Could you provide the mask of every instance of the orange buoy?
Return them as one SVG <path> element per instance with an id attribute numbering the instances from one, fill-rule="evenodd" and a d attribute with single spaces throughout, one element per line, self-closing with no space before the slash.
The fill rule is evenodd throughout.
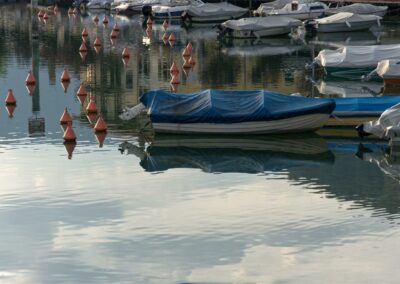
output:
<path id="1" fill-rule="evenodd" d="M 183 52 L 182 55 L 184 58 L 188 58 L 191 54 L 188 48 L 186 47 L 185 47 Z"/>
<path id="2" fill-rule="evenodd" d="M 146 23 L 148 26 L 152 25 L 152 21 L 150 16 L 148 16 L 148 18 L 146 22 Z"/>
<path id="3" fill-rule="evenodd" d="M 16 107 L 15 103 L 14 105 L 8 105 L 4 106 L 6 107 L 6 110 L 8 114 L 9 118 L 13 118 L 13 114 L 16 108 Z"/>
<path id="4" fill-rule="evenodd" d="M 179 74 L 179 70 L 176 64 L 174 63 L 176 62 L 173 62 L 170 68 L 170 72 L 171 76 Z"/>
<path id="5" fill-rule="evenodd" d="M 163 36 L 162 37 L 163 40 L 168 40 L 169 36 L 167 32 L 164 32 Z"/>
<path id="6" fill-rule="evenodd" d="M 172 92 L 176 93 L 178 89 L 178 84 L 170 84 L 171 90 Z"/>
<path id="7" fill-rule="evenodd" d="M 79 52 L 80 56 L 83 62 L 85 60 L 87 53 L 88 52 Z"/>
<path id="8" fill-rule="evenodd" d="M 67 125 L 67 127 L 63 135 L 63 138 L 65 142 L 75 142 L 76 140 L 76 136 L 74 131 L 72 127 L 72 123 L 70 121 Z"/>
<path id="9" fill-rule="evenodd" d="M 127 47 L 124 47 L 123 51 L 122 52 L 122 57 L 125 58 L 129 58 L 130 56 L 129 51 Z"/>
<path id="10" fill-rule="evenodd" d="M 68 67 L 64 67 L 64 69 L 61 76 L 61 82 L 70 82 L 70 78 L 67 68 Z"/>
<path id="11" fill-rule="evenodd" d="M 75 141 L 69 142 L 70 141 L 65 141 L 64 144 L 64 146 L 66 150 L 68 155 L 68 159 L 72 159 L 72 155 L 76 145 L 76 142 Z"/>
<path id="12" fill-rule="evenodd" d="M 193 50 L 193 46 L 191 42 L 189 41 L 186 47 L 189 51 L 191 54 Z"/>
<path id="13" fill-rule="evenodd" d="M 66 107 L 60 118 L 60 120 L 59 120 L 61 125 L 65 124 L 69 124 L 71 122 L 72 125 L 72 119 Z"/>
<path id="14" fill-rule="evenodd" d="M 190 69 L 192 66 L 187 58 L 187 56 L 184 60 L 183 66 L 181 66 L 185 69 Z"/>
<path id="15" fill-rule="evenodd" d="M 95 136 L 97 141 L 98 141 L 99 145 L 99 148 L 102 148 L 106 137 L 107 136 L 107 132 L 95 132 Z"/>
<path id="16" fill-rule="evenodd" d="M 115 23 L 113 27 L 113 30 L 117 32 L 121 31 L 120 30 L 120 29 L 117 23 Z"/>
<path id="17" fill-rule="evenodd" d="M 96 47 L 96 46 L 99 47 L 101 46 L 101 42 L 98 36 L 96 36 L 95 40 L 93 45 Z"/>
<path id="18" fill-rule="evenodd" d="M 64 93 L 67 93 L 70 82 L 68 81 L 63 81 L 62 80 L 61 85 L 63 89 Z"/>
<path id="19" fill-rule="evenodd" d="M 33 93 L 35 88 L 35 85 L 26 85 L 26 88 L 28 92 L 28 95 L 32 96 Z"/>
<path id="20" fill-rule="evenodd" d="M 73 10 L 74 9 L 70 8 L 68 10 L 68 15 L 72 15 L 73 14 Z"/>
<path id="21" fill-rule="evenodd" d="M 6 105 L 16 105 L 16 100 L 13 94 L 13 93 L 12 89 L 9 89 L 5 100 Z"/>
<path id="22" fill-rule="evenodd" d="M 47 13 L 46 11 L 43 15 L 43 19 L 46 20 L 50 19 L 49 18 L 48 14 Z"/>
<path id="23" fill-rule="evenodd" d="M 87 52 L 87 48 L 85 42 L 82 42 L 80 48 L 79 47 L 79 52 Z"/>
<path id="24" fill-rule="evenodd" d="M 94 47 L 96 54 L 99 54 L 101 49 L 101 47 L 99 46 L 94 46 Z"/>
<path id="25" fill-rule="evenodd" d="M 38 14 L 36 15 L 40 18 L 42 18 L 44 14 L 42 10 L 39 10 Z"/>
<path id="26" fill-rule="evenodd" d="M 171 85 L 180 84 L 179 76 L 178 74 L 174 74 L 172 77 L 171 81 L 170 82 Z"/>
<path id="27" fill-rule="evenodd" d="M 75 15 L 78 14 L 78 9 L 75 7 L 73 10 L 73 14 Z"/>
<path id="28" fill-rule="evenodd" d="M 175 41 L 175 37 L 173 33 L 171 33 L 168 39 L 169 42 L 174 42 Z"/>
<path id="29" fill-rule="evenodd" d="M 84 27 L 81 34 L 82 37 L 87 37 L 88 35 L 88 33 L 85 27 Z"/>
<path id="30" fill-rule="evenodd" d="M 108 24 L 109 21 L 106 15 L 104 15 L 102 23 L 105 25 Z"/>
<path id="31" fill-rule="evenodd" d="M 110 34 L 110 38 L 114 39 L 117 38 L 118 32 L 117 32 L 114 30 L 112 30 Z"/>
<path id="32" fill-rule="evenodd" d="M 97 113 L 97 108 L 96 104 L 94 100 L 94 96 L 90 96 L 90 99 L 88 104 L 86 108 L 87 113 L 93 114 Z"/>
<path id="33" fill-rule="evenodd" d="M 188 61 L 191 66 L 193 67 L 195 65 L 195 61 L 193 57 L 194 56 L 191 56 Z"/>
<path id="34" fill-rule="evenodd" d="M 169 25 L 168 26 L 168 21 L 165 19 L 162 25 L 165 31 L 166 31 Z"/>
<path id="35" fill-rule="evenodd" d="M 99 115 L 99 116 L 96 123 L 94 127 L 96 133 L 97 132 L 105 132 L 107 131 L 107 127 L 105 123 L 103 117 L 102 119 L 102 115 Z"/>
<path id="36" fill-rule="evenodd" d="M 87 95 L 78 95 L 77 98 L 81 106 L 83 106 L 86 100 Z"/>
<path id="37" fill-rule="evenodd" d="M 25 79 L 26 85 L 35 85 L 36 83 L 35 77 L 34 76 L 32 72 L 32 70 L 29 70 L 26 80 Z"/>
<path id="38" fill-rule="evenodd" d="M 80 86 L 77 91 L 76 95 L 79 96 L 87 96 L 87 92 L 84 84 L 82 83 L 81 82 Z"/>

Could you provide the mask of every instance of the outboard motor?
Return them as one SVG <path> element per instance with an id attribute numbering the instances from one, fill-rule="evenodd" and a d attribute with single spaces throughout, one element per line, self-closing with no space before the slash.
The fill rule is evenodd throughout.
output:
<path id="1" fill-rule="evenodd" d="M 150 5 L 144 5 L 142 8 L 142 13 L 144 16 L 146 18 L 152 15 L 152 6 Z"/>
<path id="2" fill-rule="evenodd" d="M 304 28 L 305 28 L 307 32 L 306 35 L 314 36 L 317 32 L 316 26 L 316 22 L 313 20 L 307 20 L 305 21 L 304 22 Z"/>
<path id="3" fill-rule="evenodd" d="M 362 138 L 366 136 L 370 136 L 371 134 L 364 131 L 364 125 L 362 124 L 360 124 L 356 126 L 356 131 L 357 129 L 358 135 L 361 139 Z"/>

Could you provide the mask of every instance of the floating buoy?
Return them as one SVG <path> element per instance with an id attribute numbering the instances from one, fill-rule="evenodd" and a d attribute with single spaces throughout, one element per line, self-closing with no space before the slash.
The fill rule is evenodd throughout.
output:
<path id="1" fill-rule="evenodd" d="M 35 85 L 26 85 L 26 88 L 28 92 L 28 95 L 32 96 L 33 93 L 35 88 Z"/>
<path id="2" fill-rule="evenodd" d="M 191 54 L 193 50 L 193 46 L 191 42 L 189 41 L 186 47 L 188 49 L 190 53 Z"/>
<path id="3" fill-rule="evenodd" d="M 87 113 L 92 114 L 98 113 L 97 112 L 97 108 L 96 104 L 94 100 L 94 96 L 90 96 L 90 99 L 88 104 L 86 108 Z"/>
<path id="4" fill-rule="evenodd" d="M 87 37 L 88 35 L 88 33 L 86 29 L 87 28 L 83 28 L 81 35 L 83 37 Z"/>
<path id="5" fill-rule="evenodd" d="M 107 131 L 107 127 L 105 123 L 103 117 L 102 119 L 102 115 L 99 115 L 99 116 L 96 123 L 94 127 L 96 133 L 97 132 L 105 132 Z"/>
<path id="6" fill-rule="evenodd" d="M 77 91 L 76 95 L 79 96 L 87 96 L 87 92 L 84 84 L 82 83 L 81 82 L 80 86 Z"/>
<path id="7" fill-rule="evenodd" d="M 31 69 L 30 71 L 29 69 L 28 74 L 26 80 L 25 79 L 26 85 L 35 85 L 36 83 L 35 77 L 34 76 Z"/>
<path id="8" fill-rule="evenodd" d="M 170 68 L 170 72 L 171 76 L 176 75 L 180 74 L 179 73 L 179 70 L 177 64 L 176 66 L 175 62 L 173 62 Z"/>
<path id="9" fill-rule="evenodd" d="M 9 118 L 13 118 L 13 114 L 16 108 L 16 104 L 12 105 L 6 105 L 5 108 L 6 106 L 6 110 L 8 114 L 8 116 Z"/>
<path id="10" fill-rule="evenodd" d="M 194 56 L 191 56 L 188 61 L 191 66 L 193 67 L 195 65 L 195 61 L 193 57 Z"/>
<path id="11" fill-rule="evenodd" d="M 78 9 L 75 7 L 73 10 L 73 14 L 76 15 L 78 14 Z"/>
<path id="12" fill-rule="evenodd" d="M 47 13 L 46 11 L 43 15 L 43 19 L 46 20 L 50 19 L 49 18 L 48 14 Z"/>
<path id="13" fill-rule="evenodd" d="M 116 22 L 113 27 L 113 30 L 117 32 L 121 31 L 120 30 L 119 26 L 118 26 Z"/>
<path id="14" fill-rule="evenodd" d="M 73 14 L 73 10 L 74 9 L 70 8 L 68 10 L 68 15 L 72 15 Z"/>
<path id="15" fill-rule="evenodd" d="M 13 93 L 12 89 L 9 89 L 5 100 L 6 105 L 16 105 L 16 100 L 13 94 Z"/>
<path id="16" fill-rule="evenodd" d="M 129 58 L 130 57 L 126 58 L 123 57 L 122 59 L 124 66 L 127 66 L 129 62 Z"/>
<path id="17" fill-rule="evenodd" d="M 168 45 L 168 37 L 167 39 L 163 39 L 163 42 L 165 46 Z"/>
<path id="18" fill-rule="evenodd" d="M 148 18 L 146 22 L 147 25 L 150 26 L 152 25 L 152 21 L 150 16 L 148 16 Z"/>
<path id="19" fill-rule="evenodd" d="M 95 136 L 97 141 L 98 141 L 99 145 L 99 148 L 102 148 L 106 137 L 107 136 L 107 132 L 95 132 Z"/>
<path id="20" fill-rule="evenodd" d="M 72 155 L 76 145 L 76 142 L 74 141 L 70 142 L 66 141 L 64 142 L 64 146 L 66 150 L 68 155 L 68 159 L 72 159 Z"/>
<path id="21" fill-rule="evenodd" d="M 69 124 L 71 122 L 72 125 L 72 119 L 66 107 L 60 118 L 60 120 L 59 120 L 61 125 Z"/>
<path id="22" fill-rule="evenodd" d="M 66 129 L 63 135 L 63 138 L 65 142 L 75 142 L 76 140 L 76 136 L 74 131 L 72 127 L 72 123 L 70 121 L 67 125 Z"/>
<path id="23" fill-rule="evenodd" d="M 87 48 L 85 42 L 82 42 L 79 49 L 79 52 L 87 52 Z"/>
<path id="24" fill-rule="evenodd" d="M 129 51 L 127 47 L 124 47 L 123 51 L 122 52 L 122 57 L 125 58 L 129 58 L 130 56 Z"/>
<path id="25" fill-rule="evenodd" d="M 175 37 L 173 33 L 171 33 L 168 39 L 169 42 L 174 42 L 175 41 Z"/>
<path id="26" fill-rule="evenodd" d="M 168 26 L 168 21 L 165 19 L 162 25 L 165 31 L 166 31 L 169 25 Z"/>
<path id="27" fill-rule="evenodd" d="M 101 49 L 101 46 L 94 46 L 94 47 L 96 54 L 99 54 Z"/>
<path id="28" fill-rule="evenodd" d="M 117 36 L 118 34 L 119 33 L 114 30 L 112 30 L 110 34 L 110 38 L 115 39 Z"/>
<path id="29" fill-rule="evenodd" d="M 64 67 L 64 69 L 61 76 L 61 82 L 70 82 L 70 78 L 67 68 L 68 67 Z"/>
<path id="30" fill-rule="evenodd" d="M 93 22 L 97 24 L 99 21 L 99 19 L 97 15 L 96 14 L 93 18 Z"/>
<path id="31" fill-rule="evenodd" d="M 68 81 L 63 81 L 62 80 L 61 85 L 63 89 L 64 93 L 67 93 L 70 82 Z"/>
<path id="32" fill-rule="evenodd" d="M 168 40 L 169 36 L 167 32 L 164 32 L 163 36 L 162 37 L 163 40 Z"/>
<path id="33" fill-rule="evenodd" d="M 183 60 L 185 61 L 184 62 L 182 67 L 185 69 L 190 69 L 192 66 L 187 58 Z"/>
<path id="34" fill-rule="evenodd" d="M 42 18 L 44 14 L 42 10 L 39 10 L 38 14 L 36 15 L 40 18 Z"/>
<path id="35" fill-rule="evenodd" d="M 101 42 L 98 36 L 96 36 L 95 40 L 93 45 L 96 47 L 96 46 L 99 47 L 101 46 Z"/>
<path id="36" fill-rule="evenodd" d="M 172 77 L 171 81 L 170 82 L 171 85 L 180 84 L 179 76 L 178 74 L 174 74 Z"/>
<path id="37" fill-rule="evenodd" d="M 85 60 L 87 53 L 88 52 L 79 52 L 80 56 L 83 62 Z"/>
<path id="38" fill-rule="evenodd" d="M 105 25 L 107 25 L 109 21 L 106 15 L 104 15 L 102 23 Z"/>
<path id="39" fill-rule="evenodd" d="M 182 55 L 184 58 L 188 58 L 191 54 L 188 48 L 186 47 L 185 47 L 183 52 Z"/>

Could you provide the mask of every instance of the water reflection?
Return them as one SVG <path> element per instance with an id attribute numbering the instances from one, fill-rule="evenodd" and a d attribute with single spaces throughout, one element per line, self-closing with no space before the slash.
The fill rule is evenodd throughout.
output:
<path id="1" fill-rule="evenodd" d="M 373 45 L 380 44 L 383 33 L 382 31 L 357 31 L 355 32 L 351 32 L 329 33 L 319 33 L 313 37 L 308 40 L 309 43 L 321 46 L 330 47 L 339 47 L 345 45 L 355 45 L 360 46 Z"/>
<path id="2" fill-rule="evenodd" d="M 353 81 L 353 82 L 337 80 L 331 81 L 322 80 L 313 83 L 317 89 L 320 94 L 326 97 L 371 97 L 381 95 L 383 90 L 383 84 L 378 82 L 369 82 Z"/>

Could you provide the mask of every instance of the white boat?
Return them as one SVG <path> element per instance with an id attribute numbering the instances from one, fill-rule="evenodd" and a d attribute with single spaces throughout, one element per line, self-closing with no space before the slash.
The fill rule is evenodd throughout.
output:
<path id="1" fill-rule="evenodd" d="M 267 16 L 265 15 L 273 10 L 282 9 L 284 6 L 293 2 L 293 0 L 275 0 L 275 1 L 263 3 L 255 10 L 253 12 L 254 15 L 257 16 Z M 297 3 L 309 3 L 314 2 L 314 0 L 297 0 Z"/>
<path id="2" fill-rule="evenodd" d="M 334 72 L 347 69 L 347 70 L 351 69 L 360 76 L 366 74 L 375 68 L 380 60 L 391 59 L 395 59 L 399 58 L 400 52 L 400 44 L 393 44 L 389 45 L 356 46 L 344 46 L 335 50 L 329 49 L 325 49 L 319 52 L 318 56 L 314 58 L 313 64 L 307 65 L 310 67 L 317 65 L 323 67 L 328 74 Z"/>
<path id="3" fill-rule="evenodd" d="M 86 8 L 89 9 L 103 9 L 110 10 L 111 8 L 111 6 L 112 0 L 92 0 L 86 4 Z"/>
<path id="4" fill-rule="evenodd" d="M 193 133 L 214 134 L 265 134 L 313 131 L 322 127 L 329 117 L 335 107 L 335 101 L 328 99 L 317 99 L 298 96 L 290 96 L 262 90 L 250 91 L 236 91 L 206 90 L 195 93 L 176 94 L 158 90 L 145 92 L 140 98 L 140 104 L 124 112 L 119 118 L 126 120 L 133 118 L 143 109 L 147 109 L 154 131 L 159 132 L 183 134 Z"/>
<path id="5" fill-rule="evenodd" d="M 225 21 L 231 19 L 236 19 L 241 17 L 248 13 L 248 9 L 242 8 L 231 4 L 226 2 L 221 2 L 219 3 L 205 3 L 198 5 L 190 5 L 186 12 L 182 16 L 183 20 L 188 20 L 191 22 L 220 22 Z"/>
<path id="6" fill-rule="evenodd" d="M 357 3 L 349 5 L 333 8 L 331 8 L 325 12 L 329 15 L 336 14 L 342 12 L 350 12 L 355 14 L 364 15 L 374 15 L 382 17 L 385 15 L 388 9 L 388 6 L 378 6 L 370 4 L 360 3 Z"/>
<path id="7" fill-rule="evenodd" d="M 302 21 L 293 18 L 277 16 L 278 17 L 260 17 L 244 18 L 237 20 L 228 20 L 217 27 L 220 29 L 220 36 L 224 36 L 236 38 L 257 38 L 269 36 L 281 35 L 290 33 L 294 29 L 302 25 Z"/>
<path id="8" fill-rule="evenodd" d="M 377 68 L 375 69 L 378 76 L 382 78 L 384 80 L 385 84 L 393 84 L 400 85 L 400 59 L 387 59 L 381 61 L 377 64 Z"/>
<path id="9" fill-rule="evenodd" d="M 323 16 L 328 9 L 329 9 L 327 5 L 321 2 L 300 3 L 296 1 L 286 4 L 282 9 L 273 9 L 270 11 L 265 11 L 263 15 L 268 16 L 284 16 L 293 18 L 301 20 L 305 20 L 314 19 Z"/>
<path id="10" fill-rule="evenodd" d="M 204 3 L 200 0 L 170 0 L 170 2 L 166 4 L 157 5 L 153 5 L 151 8 L 151 14 L 153 18 L 158 19 L 181 19 L 183 15 L 187 10 L 190 6 L 203 5 Z M 143 11 L 144 16 L 146 14 L 144 10 Z"/>
<path id="11" fill-rule="evenodd" d="M 306 27 L 319 32 L 345 32 L 354 31 L 367 30 L 376 25 L 380 26 L 382 24 L 380 22 L 382 18 L 380 16 L 370 15 L 360 15 L 348 12 L 341 12 L 328 17 L 327 17 L 310 21 L 307 23 Z"/>

